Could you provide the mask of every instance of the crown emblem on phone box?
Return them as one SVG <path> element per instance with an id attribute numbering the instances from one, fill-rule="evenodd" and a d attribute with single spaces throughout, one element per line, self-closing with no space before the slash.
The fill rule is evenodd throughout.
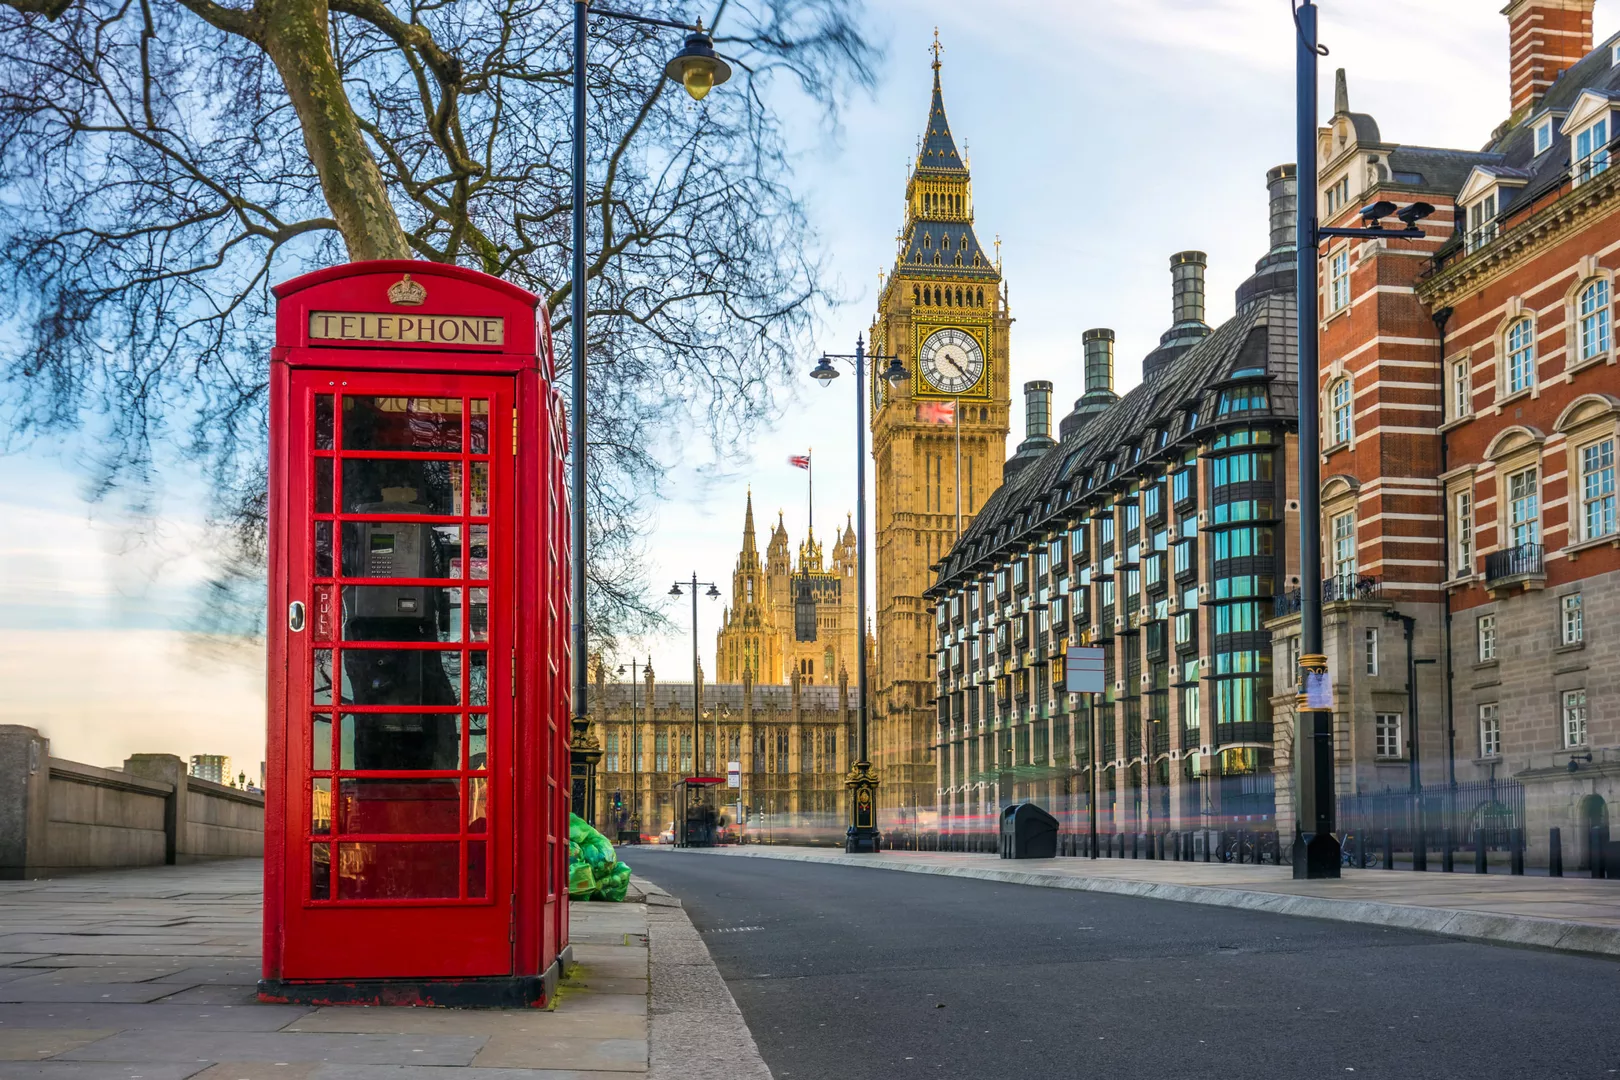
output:
<path id="1" fill-rule="evenodd" d="M 424 286 L 417 282 L 412 280 L 409 274 L 405 274 L 402 279 L 389 287 L 387 294 L 390 302 L 397 305 L 414 306 L 421 305 L 425 300 L 427 292 Z"/>

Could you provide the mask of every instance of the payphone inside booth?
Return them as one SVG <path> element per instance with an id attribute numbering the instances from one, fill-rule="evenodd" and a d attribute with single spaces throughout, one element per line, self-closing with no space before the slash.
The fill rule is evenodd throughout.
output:
<path id="1" fill-rule="evenodd" d="M 708 847 L 717 845 L 720 831 L 720 786 L 725 782 L 723 777 L 689 777 L 675 782 L 674 789 L 676 844 L 683 847 Z"/>
<path id="2" fill-rule="evenodd" d="M 534 295 L 473 270 L 407 261 L 378 261 L 321 270 L 278 286 L 277 344 L 271 366 L 269 709 L 263 1000 L 334 1004 L 537 1005 L 550 999 L 566 945 L 566 723 L 568 598 L 556 569 L 566 563 L 565 442 L 543 309 Z"/>

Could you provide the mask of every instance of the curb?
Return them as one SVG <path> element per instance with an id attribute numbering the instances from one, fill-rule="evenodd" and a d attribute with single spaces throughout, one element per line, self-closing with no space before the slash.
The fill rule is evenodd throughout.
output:
<path id="1" fill-rule="evenodd" d="M 768 851 L 761 849 L 723 851 L 697 848 L 683 850 L 690 854 L 763 858 L 972 879 L 1029 886 L 1095 892 L 1412 930 L 1491 944 L 1517 946 L 1620 959 L 1620 928 L 1553 919 L 1362 900 L 1346 900 L 1239 889 L 1137 881 L 1102 877 L 1060 876 L 987 867 L 872 862 L 865 856 Z"/>
<path id="2" fill-rule="evenodd" d="M 644 878 L 633 875 L 633 884 L 645 893 L 649 953 L 648 998 L 649 1080 L 689 1080 L 694 1076 L 724 1077 L 728 1080 L 773 1080 L 746 1023 L 708 949 L 678 899 Z"/>

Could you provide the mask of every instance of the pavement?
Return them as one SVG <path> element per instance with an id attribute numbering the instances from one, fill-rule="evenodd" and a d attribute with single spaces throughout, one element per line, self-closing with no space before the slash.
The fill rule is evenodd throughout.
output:
<path id="1" fill-rule="evenodd" d="M 1121 859 L 1003 860 L 991 854 L 888 852 L 875 855 L 848 855 L 830 848 L 763 845 L 682 850 L 682 854 L 782 860 L 965 878 L 1237 908 L 1422 931 L 1486 942 L 1620 957 L 1620 882 L 1584 878 L 1425 873 L 1346 868 L 1341 879 L 1295 881 L 1290 868 L 1262 865 Z"/>
<path id="2" fill-rule="evenodd" d="M 575 961 L 551 1010 L 457 1010 L 367 1007 L 322 1008 L 260 1004 L 254 988 L 260 973 L 262 865 L 257 859 L 98 873 L 40 881 L 0 882 L 0 1080 L 555 1080 L 621 1080 L 630 1075 L 666 1080 L 691 1076 L 690 1064 L 721 1060 L 731 1072 L 706 1071 L 708 1077 L 770 1078 L 734 1002 L 679 902 L 651 883 L 633 881 L 635 903 L 571 905 L 571 939 Z"/>
<path id="3" fill-rule="evenodd" d="M 1620 1070 L 1620 1027 L 1612 1021 L 1620 968 L 1612 959 L 1539 949 L 1509 948 L 1395 928 L 1092 891 L 1042 888 L 955 875 L 924 875 L 764 858 L 717 857 L 668 849 L 640 854 L 636 871 L 679 897 L 718 965 L 776 1080 L 1070 1080 L 1077 1077 L 1116 1080 L 1289 1080 L 1335 1076 L 1389 1080 L 1553 1080 L 1614 1077 Z"/>

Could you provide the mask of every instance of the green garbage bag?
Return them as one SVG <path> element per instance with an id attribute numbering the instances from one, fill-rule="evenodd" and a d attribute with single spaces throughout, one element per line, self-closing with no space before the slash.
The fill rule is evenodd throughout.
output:
<path id="1" fill-rule="evenodd" d="M 628 865 L 618 861 L 611 843 L 600 833 L 578 816 L 570 814 L 569 827 L 569 892 L 571 899 L 623 902 L 631 874 Z"/>

